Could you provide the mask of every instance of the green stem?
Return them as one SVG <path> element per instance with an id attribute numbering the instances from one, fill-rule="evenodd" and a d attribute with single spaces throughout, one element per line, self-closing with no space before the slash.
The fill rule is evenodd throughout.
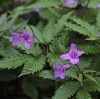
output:
<path id="1" fill-rule="evenodd" d="M 83 74 L 77 64 L 76 66 L 79 72 Z"/>
<path id="2" fill-rule="evenodd" d="M 44 45 L 43 45 L 36 35 L 35 35 L 33 30 L 31 26 L 28 24 L 27 24 L 30 28 L 32 32 L 41 45 L 44 49 L 45 49 Z"/>
<path id="3" fill-rule="evenodd" d="M 88 0 L 86 7 L 87 7 L 90 1 L 91 0 Z"/>
<path id="4" fill-rule="evenodd" d="M 83 73 L 78 66 L 77 64 L 76 66 L 80 74 L 81 73 L 83 76 L 84 74 Z M 83 86 L 82 80 L 80 83 L 81 83 L 81 86 Z"/>
<path id="5" fill-rule="evenodd" d="M 27 24 L 30 28 L 32 32 L 38 41 L 41 43 L 41 42 L 36 36 L 34 33 L 34 32 L 31 26 Z"/>

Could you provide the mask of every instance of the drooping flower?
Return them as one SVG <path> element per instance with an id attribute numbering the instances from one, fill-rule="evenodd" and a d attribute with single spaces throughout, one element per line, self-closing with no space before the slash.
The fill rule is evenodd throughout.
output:
<path id="1" fill-rule="evenodd" d="M 66 0 L 65 4 L 68 8 L 71 4 L 79 2 L 81 0 Z"/>
<path id="2" fill-rule="evenodd" d="M 100 4 L 99 3 L 96 7 L 96 8 L 100 8 Z"/>
<path id="3" fill-rule="evenodd" d="M 22 34 L 14 33 L 12 33 L 12 45 L 15 46 L 19 44 L 20 42 L 24 42 L 24 46 L 29 49 L 31 48 L 31 44 L 35 39 L 34 35 L 33 34 L 29 34 L 24 28 L 22 31 Z"/>
<path id="4" fill-rule="evenodd" d="M 38 13 L 42 11 L 41 10 L 40 8 L 33 8 L 33 11 Z"/>
<path id="5" fill-rule="evenodd" d="M 58 77 L 62 79 L 66 78 L 65 77 L 66 73 L 65 74 L 66 70 L 67 70 L 71 68 L 70 65 L 65 65 L 59 64 L 55 62 L 53 62 L 53 65 L 56 69 L 54 73 L 54 77 L 57 78 Z"/>
<path id="6" fill-rule="evenodd" d="M 63 60 L 70 60 L 70 63 L 74 65 L 79 63 L 79 58 L 83 53 L 84 55 L 84 51 L 78 51 L 77 48 L 76 44 L 72 43 L 70 49 L 70 51 L 66 54 L 61 55 L 60 58 Z"/>
<path id="7" fill-rule="evenodd" d="M 29 34 L 24 28 L 22 31 L 21 37 L 22 36 L 24 44 L 25 47 L 29 49 L 31 48 L 31 44 L 35 39 L 34 35 L 33 34 Z"/>

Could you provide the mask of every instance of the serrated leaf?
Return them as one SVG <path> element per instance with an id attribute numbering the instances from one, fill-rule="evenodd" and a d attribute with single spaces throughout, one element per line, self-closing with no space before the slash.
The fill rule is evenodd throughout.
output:
<path id="1" fill-rule="evenodd" d="M 41 54 L 41 50 L 38 44 L 32 44 L 31 49 L 26 49 L 23 44 L 20 43 L 17 47 L 20 48 L 20 49 L 25 51 L 25 53 L 30 54 L 34 54 L 32 55 L 37 56 Z"/>
<path id="2" fill-rule="evenodd" d="M 88 30 L 80 26 L 70 22 L 65 22 L 61 20 L 58 21 L 61 22 L 61 23 L 66 25 L 66 26 L 79 33 L 87 36 L 91 38 L 91 40 L 97 40 L 95 39 L 97 38 L 92 35 L 91 34 Z"/>
<path id="3" fill-rule="evenodd" d="M 59 87 L 57 91 L 55 93 L 55 97 L 54 95 L 53 99 L 68 99 L 73 95 L 74 95 L 79 88 L 80 86 L 80 84 L 76 82 L 66 82 L 66 83 Z"/>
<path id="4" fill-rule="evenodd" d="M 11 57 L 0 61 L 0 68 L 5 69 L 12 69 L 16 68 L 20 66 L 26 62 L 28 58 L 29 57 L 25 55 L 21 55 L 19 56 L 13 56 Z"/>
<path id="5" fill-rule="evenodd" d="M 91 35 L 96 36 L 97 33 L 98 35 L 98 31 L 97 31 L 95 26 L 91 25 L 85 21 L 78 18 L 72 17 L 71 19 L 79 25 L 87 30 Z"/>
<path id="6" fill-rule="evenodd" d="M 70 78 L 74 78 L 79 81 L 82 82 L 83 78 L 83 75 L 82 74 L 78 74 L 78 71 L 74 68 L 72 68 L 66 72 L 67 76 L 72 77 Z"/>
<path id="7" fill-rule="evenodd" d="M 33 74 L 38 71 L 42 70 L 43 66 L 44 68 L 45 61 L 45 57 L 43 56 L 38 56 L 36 59 L 32 58 L 27 62 L 26 62 L 22 71 L 20 75 L 19 76 L 19 77 L 25 75 L 32 73 Z"/>
<path id="8" fill-rule="evenodd" d="M 77 93 L 77 97 L 76 95 L 77 99 L 92 99 L 89 93 L 83 89 L 80 89 Z"/>
<path id="9" fill-rule="evenodd" d="M 43 77 L 43 79 L 46 79 L 55 80 L 53 73 L 53 71 L 48 70 L 44 70 L 46 71 L 43 71 L 38 74 L 40 76 L 38 77 Z"/>
<path id="10" fill-rule="evenodd" d="M 72 68 L 66 72 L 67 74 L 67 76 L 77 79 L 78 78 L 77 74 L 78 76 L 78 72 L 74 69 Z"/>
<path id="11" fill-rule="evenodd" d="M 83 83 L 84 89 L 89 92 L 98 91 L 100 91 L 100 84 L 98 85 L 94 82 L 90 80 L 86 79 L 88 80 L 84 80 Z"/>

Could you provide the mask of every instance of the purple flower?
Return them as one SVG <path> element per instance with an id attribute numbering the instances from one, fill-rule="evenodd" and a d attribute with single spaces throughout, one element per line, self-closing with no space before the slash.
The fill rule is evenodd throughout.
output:
<path id="1" fill-rule="evenodd" d="M 71 4 L 79 2 L 81 0 L 66 0 L 65 5 L 69 7 Z"/>
<path id="2" fill-rule="evenodd" d="M 29 34 L 24 28 L 22 31 L 22 34 L 14 33 L 12 33 L 12 45 L 15 46 L 19 44 L 20 42 L 24 42 L 24 46 L 28 49 L 32 48 L 31 47 L 31 43 L 35 40 L 35 38 L 33 34 Z"/>
<path id="3" fill-rule="evenodd" d="M 29 34 L 24 28 L 22 31 L 21 37 L 22 36 L 24 44 L 25 47 L 29 49 L 31 48 L 31 43 L 35 40 L 35 36 L 34 38 L 33 34 Z"/>
<path id="4" fill-rule="evenodd" d="M 54 73 L 54 77 L 57 78 L 58 77 L 62 79 L 64 79 L 66 74 L 65 71 L 71 68 L 70 65 L 65 65 L 59 64 L 55 62 L 53 62 L 53 64 L 56 69 Z"/>
<path id="5" fill-rule="evenodd" d="M 12 45 L 15 46 L 19 44 L 19 43 L 23 41 L 22 36 L 19 34 L 14 32 L 13 34 L 12 32 Z"/>
<path id="6" fill-rule="evenodd" d="M 33 8 L 33 11 L 38 13 L 42 11 L 41 10 L 40 8 Z"/>
<path id="7" fill-rule="evenodd" d="M 61 55 L 60 58 L 63 60 L 70 60 L 70 63 L 74 65 L 74 64 L 78 64 L 79 62 L 79 55 L 80 57 L 83 53 L 84 55 L 84 51 L 78 51 L 77 48 L 76 44 L 72 43 L 70 49 L 70 51 L 66 54 Z"/>
<path id="8" fill-rule="evenodd" d="M 96 37 L 100 37 L 100 34 L 97 34 Z"/>
<path id="9" fill-rule="evenodd" d="M 96 7 L 96 8 L 100 8 L 100 4 L 99 3 Z"/>

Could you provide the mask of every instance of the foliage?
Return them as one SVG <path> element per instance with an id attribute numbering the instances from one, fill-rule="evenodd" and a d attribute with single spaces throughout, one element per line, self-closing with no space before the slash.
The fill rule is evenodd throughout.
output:
<path id="1" fill-rule="evenodd" d="M 0 7 L 0 64 L 0 81 L 10 81 L 14 79 L 22 78 L 22 88 L 24 93 L 28 96 L 33 99 L 39 99 L 40 95 L 38 93 L 45 89 L 48 90 L 48 87 L 53 91 L 49 92 L 53 95 L 42 98 L 43 99 L 69 99 L 69 98 L 73 99 L 77 98 L 78 99 L 92 99 L 96 92 L 100 92 L 100 35 L 100 8 L 97 8 L 98 3 L 100 6 L 100 0 L 80 0 L 80 2 L 75 5 L 69 6 L 70 7 L 65 6 L 65 0 L 28 0 L 30 1 L 24 0 L 11 0 L 5 1 L 1 0 Z M 66 72 L 66 76 L 63 80 L 58 78 L 54 78 L 54 73 L 55 69 L 52 64 L 55 61 L 61 64 L 70 64 L 69 61 L 62 61 L 59 57 L 63 54 L 68 52 L 70 48 L 69 48 L 71 43 L 77 44 L 78 49 L 85 51 L 84 55 L 80 57 L 80 62 L 75 66 L 71 65 L 71 69 Z M 21 33 L 22 29 L 26 29 L 29 33 L 35 35 L 35 42 L 32 43 L 31 49 L 26 49 L 22 43 L 18 44 L 18 46 L 12 46 L 12 32 Z M 32 8 L 39 8 L 42 10 L 39 12 L 35 12 Z M 10 9 L 10 5 L 17 4 L 16 2 L 20 3 L 14 7 Z M 88 11 L 88 16 L 87 14 Z M 98 98 L 99 99 L 99 95 Z"/>

